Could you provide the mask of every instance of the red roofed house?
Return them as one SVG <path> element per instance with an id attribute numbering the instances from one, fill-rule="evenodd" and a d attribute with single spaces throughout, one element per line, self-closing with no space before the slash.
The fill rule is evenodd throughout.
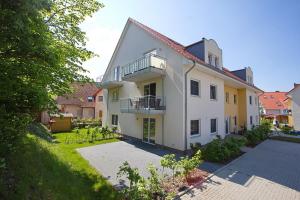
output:
<path id="1" fill-rule="evenodd" d="M 288 109 L 288 105 L 285 100 L 287 99 L 287 92 L 281 92 L 277 91 L 275 92 L 266 92 L 260 95 L 259 97 L 261 113 L 261 116 L 265 118 L 272 119 L 273 119 L 275 123 L 276 119 L 279 123 L 285 124 L 289 123 L 288 113 L 289 115 Z"/>
<path id="2" fill-rule="evenodd" d="M 63 96 L 58 96 L 56 100 L 61 113 L 70 113 L 72 114 L 74 118 L 98 118 L 102 119 L 103 111 L 103 99 L 102 90 L 97 87 L 95 83 L 74 83 L 70 86 L 74 89 L 73 93 Z"/>
<path id="3" fill-rule="evenodd" d="M 189 149 L 191 143 L 196 143 L 206 144 L 218 136 L 224 138 L 227 134 L 241 132 L 259 124 L 259 116 L 258 95 L 263 92 L 253 84 L 253 73 L 250 67 L 234 71 L 224 68 L 223 63 L 222 50 L 218 45 L 215 40 L 203 38 L 199 41 L 188 45 L 183 45 L 137 21 L 129 18 L 125 26 L 102 80 L 101 85 L 104 89 L 104 102 L 106 110 L 103 122 L 112 127 L 116 127 L 124 134 L 141 140 L 147 143 L 165 146 L 183 151 Z"/>

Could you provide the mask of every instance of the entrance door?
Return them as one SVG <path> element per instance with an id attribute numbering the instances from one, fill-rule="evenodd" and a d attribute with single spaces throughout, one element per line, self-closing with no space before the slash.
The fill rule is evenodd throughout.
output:
<path id="1" fill-rule="evenodd" d="M 155 144 L 155 119 L 153 118 L 143 118 L 143 141 L 148 143 Z"/>

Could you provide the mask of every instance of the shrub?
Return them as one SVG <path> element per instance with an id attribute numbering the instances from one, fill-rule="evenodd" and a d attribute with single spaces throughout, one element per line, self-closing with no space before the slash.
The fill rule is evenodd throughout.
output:
<path id="1" fill-rule="evenodd" d="M 269 134 L 271 130 L 271 126 L 270 123 L 266 122 L 264 123 L 263 123 L 257 127 L 256 127 L 251 130 L 247 131 L 246 137 L 247 139 L 247 145 L 252 146 L 254 146 L 258 144 L 262 141 L 266 139 L 267 139 L 268 135 Z"/>
<path id="2" fill-rule="evenodd" d="M 235 138 L 231 137 L 223 140 L 219 138 L 215 139 L 214 140 L 203 147 L 202 150 L 203 159 L 209 161 L 215 162 L 219 162 L 223 163 L 237 156 L 241 153 L 240 151 L 240 147 L 242 147 L 246 142 L 245 138 Z"/>
<path id="3" fill-rule="evenodd" d="M 172 177 L 174 181 L 174 179 L 175 173 L 178 166 L 178 163 L 177 163 L 175 154 L 166 154 L 168 155 L 164 155 L 160 161 L 160 163 L 163 168 L 163 172 L 164 174 L 164 169 L 167 168 L 168 168 L 172 170 Z"/>
<path id="4" fill-rule="evenodd" d="M 292 127 L 287 126 L 283 126 L 281 129 L 281 131 L 285 134 L 290 134 L 293 129 Z"/>
<path id="5" fill-rule="evenodd" d="M 199 166 L 201 162 L 201 152 L 199 149 L 196 154 L 191 158 L 187 157 L 189 156 L 183 157 L 182 157 L 178 164 L 182 169 L 182 172 L 186 179 L 186 181 L 188 177 L 190 172 Z"/>

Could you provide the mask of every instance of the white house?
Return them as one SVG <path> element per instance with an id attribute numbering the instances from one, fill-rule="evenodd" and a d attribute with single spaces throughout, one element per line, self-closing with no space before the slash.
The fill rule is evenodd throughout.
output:
<path id="1" fill-rule="evenodd" d="M 253 74 L 251 68 L 247 67 L 238 71 L 230 71 L 223 67 L 222 51 L 214 40 L 208 40 L 204 38 L 200 41 L 190 45 L 184 46 L 148 27 L 132 19 L 128 19 L 102 80 L 105 107 L 104 124 L 115 126 L 124 134 L 141 140 L 148 143 L 161 145 L 180 150 L 186 150 L 190 148 L 190 143 L 198 142 L 204 144 L 210 141 L 218 135 L 224 138 L 226 134 L 240 131 L 245 128 L 250 128 L 259 123 L 258 94 L 263 92 L 253 85 Z"/>

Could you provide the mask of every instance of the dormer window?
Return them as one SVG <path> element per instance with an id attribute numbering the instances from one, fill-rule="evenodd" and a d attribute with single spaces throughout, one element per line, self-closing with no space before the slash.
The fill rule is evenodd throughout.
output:
<path id="1" fill-rule="evenodd" d="M 209 53 L 208 58 L 209 64 L 212 65 L 213 63 L 212 64 L 213 58 L 214 57 L 210 54 Z"/>
<path id="2" fill-rule="evenodd" d="M 218 57 L 215 57 L 215 67 L 218 67 L 219 65 L 219 61 Z"/>
<path id="3" fill-rule="evenodd" d="M 94 100 L 93 96 L 88 96 L 87 98 L 88 102 L 93 102 L 93 98 Z"/>

